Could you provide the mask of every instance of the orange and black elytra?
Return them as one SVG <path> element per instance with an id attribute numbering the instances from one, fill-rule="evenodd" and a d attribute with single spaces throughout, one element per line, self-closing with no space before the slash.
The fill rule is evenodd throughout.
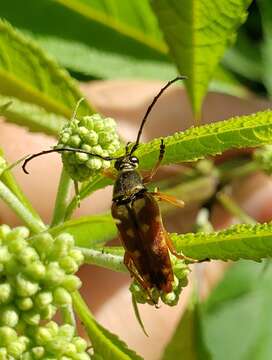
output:
<path id="1" fill-rule="evenodd" d="M 187 259 L 183 254 L 177 254 L 169 236 L 163 225 L 160 210 L 158 205 L 158 201 L 166 201 L 176 206 L 183 207 L 183 202 L 169 195 L 158 192 L 149 192 L 145 184 L 152 180 L 163 158 L 165 151 L 165 146 L 162 139 L 161 141 L 159 154 L 157 162 L 151 172 L 143 178 L 137 169 L 139 163 L 138 158 L 133 155 L 138 147 L 143 128 L 149 114 L 154 105 L 163 92 L 173 83 L 184 78 L 179 76 L 167 83 L 155 97 L 149 106 L 143 119 L 135 142 L 131 147 L 127 144 L 125 154 L 117 158 L 111 157 L 105 157 L 82 150 L 71 148 L 54 149 L 41 152 L 30 156 L 24 161 L 23 168 L 26 173 L 26 163 L 35 157 L 52 152 L 72 151 L 86 153 L 107 160 L 115 160 L 114 166 L 118 173 L 114 185 L 111 212 L 114 219 L 116 219 L 121 241 L 125 250 L 124 263 L 131 275 L 143 288 L 147 293 L 151 301 L 155 304 L 151 295 L 151 290 L 154 288 L 165 293 L 172 292 L 174 277 L 170 258 L 169 251 L 178 258 Z"/>

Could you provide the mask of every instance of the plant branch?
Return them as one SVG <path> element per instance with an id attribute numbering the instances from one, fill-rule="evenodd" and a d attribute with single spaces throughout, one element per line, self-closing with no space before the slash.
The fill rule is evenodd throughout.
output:
<path id="1" fill-rule="evenodd" d="M 46 227 L 41 220 L 37 219 L 27 207 L 21 202 L 5 184 L 1 181 L 0 182 L 0 198 L 19 216 L 31 230 L 34 233 L 38 233 L 43 231 L 46 230 Z"/>
<path id="2" fill-rule="evenodd" d="M 71 178 L 65 170 L 63 167 L 59 183 L 58 189 L 53 216 L 51 224 L 51 228 L 52 226 L 56 226 L 58 225 L 64 221 L 66 209 L 69 201 L 70 195 L 70 190 L 72 182 Z"/>
<path id="3" fill-rule="evenodd" d="M 231 197 L 222 191 L 217 194 L 217 198 L 219 202 L 223 205 L 228 212 L 239 219 L 241 223 L 250 224 L 256 224 L 256 221 L 244 212 L 242 208 L 239 206 L 237 204 Z"/>
<path id="4" fill-rule="evenodd" d="M 111 253 L 110 253 L 103 249 L 100 250 L 83 248 L 82 247 L 78 247 L 79 250 L 83 253 L 85 261 L 86 264 L 90 264 L 95 265 L 119 272 L 125 272 L 126 268 L 123 262 L 123 252 L 118 249 L 116 253 L 114 253 L 114 249 L 113 247 L 109 248 L 111 249 Z"/>

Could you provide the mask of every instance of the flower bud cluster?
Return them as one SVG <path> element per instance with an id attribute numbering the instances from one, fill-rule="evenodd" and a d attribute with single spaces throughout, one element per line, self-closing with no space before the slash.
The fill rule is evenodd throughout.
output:
<path id="1" fill-rule="evenodd" d="M 41 320 L 51 320 L 55 314 L 58 307 L 64 306 L 72 303 L 71 293 L 80 287 L 81 283 L 78 277 L 74 275 L 83 261 L 83 257 L 82 253 L 74 248 L 74 238 L 69 234 L 63 233 L 55 237 L 55 238 L 48 233 L 39 234 L 29 239 L 29 230 L 24 227 L 18 227 L 11 230 L 7 225 L 0 226 L 0 359 L 6 359 L 1 354 L 7 351 L 10 356 L 17 357 L 11 353 L 23 352 L 25 348 L 25 338 L 21 336 L 17 335 L 23 332 L 26 327 L 35 327 L 39 325 Z M 10 346 L 6 349 L 5 340 L 5 335 L 1 336 L 1 330 L 5 334 L 11 334 L 8 338 L 14 338 L 14 343 L 17 349 L 10 350 Z"/>
<path id="2" fill-rule="evenodd" d="M 40 359 L 47 360 L 54 360 L 58 359 L 63 360 L 67 360 L 71 359 L 78 360 L 90 360 L 90 356 L 87 352 L 87 342 L 82 338 L 75 335 L 75 330 L 73 326 L 67 324 L 60 326 L 52 320 L 45 325 L 37 327 L 30 327 L 26 329 L 26 336 L 18 336 L 15 330 L 6 326 L 0 328 L 0 360 L 16 359 L 25 360 L 36 360 Z"/>
<path id="3" fill-rule="evenodd" d="M 141 287 L 135 279 L 129 288 L 131 292 L 137 302 L 142 304 L 147 303 L 151 305 L 157 304 L 161 298 L 161 301 L 170 306 L 174 306 L 178 303 L 179 297 L 183 287 L 186 287 L 188 283 L 188 276 L 190 271 L 188 265 L 185 264 L 184 260 L 181 260 L 171 255 L 171 259 L 172 267 L 174 275 L 173 288 L 170 293 L 165 293 L 162 291 L 160 291 L 156 288 L 152 288 L 150 293 L 152 300 L 146 290 Z"/>
<path id="4" fill-rule="evenodd" d="M 120 146 L 118 135 L 116 131 L 116 122 L 111 118 L 103 118 L 98 114 L 94 114 L 90 116 L 86 116 L 79 120 L 75 118 L 69 121 L 67 125 L 63 129 L 60 134 L 57 148 L 68 147 L 81 149 L 105 157 L 113 155 L 117 151 Z M 110 162 L 87 154 L 80 153 L 64 152 L 62 155 L 62 159 L 66 170 L 74 181 L 84 181 L 88 179 L 99 171 L 110 166 Z"/>
<path id="5" fill-rule="evenodd" d="M 261 148 L 256 150 L 254 153 L 254 158 L 256 162 L 263 171 L 270 175 L 272 174 L 272 145 L 266 145 Z"/>

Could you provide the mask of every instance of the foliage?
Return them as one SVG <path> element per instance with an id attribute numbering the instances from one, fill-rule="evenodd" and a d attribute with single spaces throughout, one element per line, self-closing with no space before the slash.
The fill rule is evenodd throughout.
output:
<path id="1" fill-rule="evenodd" d="M 271 94 L 270 43 L 271 5 L 267 0 L 251 5 L 249 0 L 221 1 L 166 0 L 142 1 L 39 0 L 23 3 L 18 0 L 1 1 L 0 42 L 0 111 L 7 120 L 35 132 L 40 132 L 57 137 L 63 127 L 59 146 L 83 147 L 105 156 L 115 152 L 119 145 L 112 120 L 99 118 L 97 132 L 93 131 L 94 123 L 85 121 L 96 110 L 85 101 L 79 108 L 76 119 L 71 119 L 73 111 L 82 96 L 74 79 L 63 66 L 79 78 L 102 78 L 141 77 L 171 79 L 178 70 L 189 77 L 186 86 L 195 114 L 200 115 L 203 100 L 209 87 L 245 97 L 249 90 L 257 89 L 258 93 Z M 82 199 L 112 183 L 100 170 L 87 175 L 80 186 L 78 196 L 70 197 L 71 180 L 67 171 L 67 164 L 75 166 L 82 165 L 83 156 L 66 157 L 66 170 L 62 170 L 51 225 L 45 225 L 13 177 L 9 167 L 1 153 L 0 162 L 0 197 L 18 216 L 26 226 L 12 230 L 4 224 L 0 229 L 0 308 L 0 358 L 6 359 L 8 355 L 25 359 L 39 358 L 82 359 L 142 359 L 116 336 L 98 324 L 78 292 L 79 281 L 74 273 L 83 262 L 93 264 L 116 271 L 126 271 L 123 261 L 124 248 L 103 245 L 117 235 L 115 223 L 108 213 L 70 220 L 78 203 L 78 198 Z M 270 269 L 262 276 L 261 266 L 248 262 L 239 262 L 230 270 L 205 303 L 196 304 L 195 299 L 189 306 L 162 358 L 174 360 L 177 351 L 186 355 L 186 359 L 215 358 L 226 359 L 257 358 L 263 360 L 271 358 L 269 346 L 270 323 L 269 308 L 271 301 Z M 271 168 L 272 111 L 267 110 L 177 132 L 165 138 L 166 151 L 163 165 L 191 162 L 179 179 L 180 183 L 172 183 L 168 180 L 159 184 L 174 195 L 185 194 L 187 203 L 214 201 L 218 188 L 231 183 L 232 179 L 243 176 L 258 169 L 269 173 Z M 250 222 L 217 232 L 213 231 L 207 217 L 201 225 L 202 232 L 170 235 L 177 250 L 196 260 L 219 259 L 224 261 L 244 259 L 260 261 L 271 256 L 272 224 L 256 224 L 234 203 L 235 214 L 241 222 Z M 140 169 L 150 170 L 156 161 L 160 145 L 160 138 L 145 144 L 141 144 L 135 153 L 140 160 Z M 231 148 L 260 147 L 255 155 L 218 165 L 211 157 Z M 176 303 L 182 287 L 186 285 L 188 269 L 185 263 L 178 261 L 172 266 L 179 281 L 173 294 L 159 294 L 168 306 Z M 90 355 L 85 341 L 76 335 L 74 311 L 84 325 L 95 353 Z M 131 288 L 137 302 L 147 302 L 136 283 Z M 251 40 L 253 31 L 262 42 L 252 54 Z M 58 307 L 61 311 L 61 326 L 50 320 Z M 249 334 L 250 321 L 255 324 L 253 333 Z M 231 352 L 225 352 L 226 337 Z M 117 153 L 125 154 L 122 146 Z M 101 149 L 87 148 L 102 145 Z M 114 174 L 112 163 L 109 171 Z M 15 29 L 7 20 L 20 29 Z M 208 157 L 209 161 L 198 161 Z M 243 347 L 240 339 L 243 335 Z"/>

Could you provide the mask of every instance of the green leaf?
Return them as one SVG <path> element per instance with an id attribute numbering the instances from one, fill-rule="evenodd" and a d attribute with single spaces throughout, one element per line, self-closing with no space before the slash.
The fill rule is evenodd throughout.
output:
<path id="1" fill-rule="evenodd" d="M 140 1 L 135 0 L 118 2 L 100 1 L 63 1 L 61 5 L 58 1 L 40 0 L 28 0 L 27 5 L 18 0 L 11 0 L 7 2 L 0 2 L 0 15 L 31 36 L 47 51 L 55 57 L 59 63 L 73 71 L 97 77 L 116 78 L 136 77 L 141 78 L 159 78 L 168 80 L 176 75 L 176 69 L 165 54 L 165 49 L 162 53 L 161 48 L 165 48 L 165 43 L 161 38 L 159 29 L 154 15 L 147 0 Z"/>
<path id="2" fill-rule="evenodd" d="M 122 341 L 115 335 L 110 332 L 96 322 L 88 307 L 78 293 L 72 294 L 74 307 L 81 321 L 84 325 L 90 339 L 95 353 L 99 355 L 104 359 L 119 360 L 144 360 L 132 350 L 129 349 L 126 344 Z"/>
<path id="3" fill-rule="evenodd" d="M 160 26 L 164 33 L 167 44 L 181 74 L 188 77 L 186 84 L 193 110 L 196 116 L 199 117 L 201 110 L 203 99 L 208 89 L 208 84 L 212 78 L 218 64 L 226 49 L 235 39 L 236 32 L 241 23 L 245 21 L 247 14 L 246 10 L 251 1 L 249 0 L 235 0 L 231 2 L 227 0 L 216 0 L 212 1 L 196 0 L 157 0 L 152 2 L 153 8 L 158 18 Z"/>
<path id="4" fill-rule="evenodd" d="M 65 70 L 61 69 L 51 58 L 47 57 L 39 47 L 34 42 L 17 31 L 4 21 L 0 21 L 0 91 L 3 95 L 15 97 L 23 101 L 33 103 L 46 109 L 47 111 L 56 113 L 68 118 L 70 118 L 77 102 L 82 97 L 75 83 Z M 80 113 L 89 113 L 93 111 L 85 101 L 80 108 Z"/>
<path id="5" fill-rule="evenodd" d="M 114 220 L 110 216 L 104 215 L 106 216 L 87 216 L 67 221 L 62 224 L 55 227 L 49 229 L 50 233 L 54 236 L 63 232 L 66 232 L 70 234 L 74 237 L 76 245 L 78 246 L 90 248 L 96 245 L 105 243 L 110 240 L 114 238 L 117 234 L 116 226 Z"/>
<path id="6" fill-rule="evenodd" d="M 100 23 L 120 33 L 148 46 L 162 53 L 167 53 L 167 47 L 159 30 L 158 25 L 147 0 L 134 0 L 119 2 L 108 0 L 54 0 L 57 2 L 68 8 L 69 8 L 90 20 Z"/>
<path id="7" fill-rule="evenodd" d="M 268 110 L 254 114 L 231 118 L 231 119 L 197 127 L 191 128 L 183 132 L 180 132 L 168 137 L 164 138 L 166 149 L 165 156 L 162 163 L 165 164 L 176 163 L 188 161 L 195 161 L 204 157 L 211 155 L 221 154 L 225 150 L 233 148 L 253 147 L 271 143 L 272 126 L 272 111 Z M 135 154 L 139 157 L 141 168 L 148 169 L 152 167 L 156 161 L 159 153 L 160 139 L 156 139 L 148 143 L 141 145 Z"/>
<path id="8" fill-rule="evenodd" d="M 188 304 L 185 312 L 182 316 L 169 343 L 168 343 L 161 360 L 176 360 L 178 356 L 181 358 L 188 360 L 210 360 L 211 356 L 204 342 L 203 336 L 202 321 L 202 317 L 201 312 L 195 298 L 195 294 Z"/>
<path id="9" fill-rule="evenodd" d="M 270 96 L 272 96 L 272 72 L 271 68 L 272 56 L 272 6 L 271 1 L 267 0 L 262 0 L 258 2 L 260 9 L 261 13 L 263 30 L 264 36 L 264 40 L 262 45 L 263 71 L 263 81 L 265 85 Z"/>
<path id="10" fill-rule="evenodd" d="M 260 261 L 264 258 L 269 258 L 272 254 L 272 223 L 268 224 L 264 224 L 248 225 L 240 224 L 232 227 L 226 230 L 216 232 L 204 233 L 204 232 L 180 234 L 171 233 L 169 234 L 174 244 L 177 251 L 187 256 L 197 260 L 212 259 L 216 259 L 225 261 L 230 260 L 236 261 L 240 259 L 245 259 L 257 261 Z M 102 250 L 96 249 L 102 253 L 122 256 L 123 252 L 121 247 L 104 247 Z"/>
<path id="11" fill-rule="evenodd" d="M 248 225 L 240 224 L 223 231 L 208 233 L 185 234 L 183 235 L 171 234 L 171 237 L 175 244 L 177 251 L 181 252 L 187 256 L 196 259 L 218 259 L 226 261 L 231 260 L 246 259 L 259 261 L 263 258 L 267 258 L 271 256 L 272 252 L 272 224 L 264 224 Z"/>
<path id="12" fill-rule="evenodd" d="M 226 360 L 231 359 L 235 360 L 248 359 L 268 360 L 272 357 L 271 344 L 271 309 L 272 293 L 271 280 L 272 270 L 271 265 L 264 273 L 264 265 L 251 262 L 241 261 L 233 266 L 226 274 L 221 282 L 211 294 L 203 309 L 203 325 L 205 338 L 214 359 Z M 239 291 L 239 287 L 242 287 L 243 291 Z M 219 291 L 224 292 L 221 296 Z"/>
<path id="13" fill-rule="evenodd" d="M 2 109 L 2 113 L 6 121 L 14 123 L 28 128 L 29 131 L 38 132 L 42 132 L 46 134 L 51 135 L 57 136 L 59 132 L 67 121 L 67 119 L 59 115 L 52 113 L 47 112 L 45 109 L 37 105 L 25 102 L 20 100 L 13 97 L 9 97 L 0 95 L 0 107 L 2 106 L 1 104 L 9 101 L 9 106 Z"/>

